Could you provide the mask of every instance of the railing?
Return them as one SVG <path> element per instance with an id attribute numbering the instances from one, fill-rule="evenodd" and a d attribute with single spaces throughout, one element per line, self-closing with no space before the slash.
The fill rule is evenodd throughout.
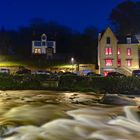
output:
<path id="1" fill-rule="evenodd" d="M 118 71 L 124 74 L 130 76 L 128 75 L 132 75 L 132 69 L 129 68 L 125 66 L 121 66 L 123 67 L 118 68 Z"/>

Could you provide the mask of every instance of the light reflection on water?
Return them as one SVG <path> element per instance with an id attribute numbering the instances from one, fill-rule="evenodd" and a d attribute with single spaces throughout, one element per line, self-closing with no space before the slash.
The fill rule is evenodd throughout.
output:
<path id="1" fill-rule="evenodd" d="M 84 94 L 86 95 L 79 96 L 81 95 L 77 93 L 73 93 L 70 97 L 70 94 L 65 93 L 60 95 L 56 94 L 49 94 L 51 93 L 44 94 L 30 93 L 23 92 L 20 97 L 17 96 L 18 92 L 15 92 L 8 95 L 8 100 L 5 98 L 1 98 L 0 109 L 0 125 L 6 125 L 8 128 L 2 140 L 140 140 L 140 110 L 135 106 L 124 106 L 126 107 L 118 106 L 111 106 L 99 104 L 91 99 L 94 96 Z M 94 102 L 91 104 L 87 104 L 90 100 Z M 86 104 L 81 104 L 83 100 L 86 101 Z M 79 101 L 79 103 L 76 102 Z"/>

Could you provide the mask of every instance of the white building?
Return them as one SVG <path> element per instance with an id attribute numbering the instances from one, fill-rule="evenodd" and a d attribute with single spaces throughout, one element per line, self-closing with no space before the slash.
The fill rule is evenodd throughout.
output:
<path id="1" fill-rule="evenodd" d="M 47 41 L 47 36 L 44 34 L 42 34 L 41 39 L 40 41 L 32 41 L 32 54 L 46 55 L 48 57 L 46 58 L 51 58 L 52 57 L 55 52 L 56 54 L 56 42 L 54 41 Z"/>

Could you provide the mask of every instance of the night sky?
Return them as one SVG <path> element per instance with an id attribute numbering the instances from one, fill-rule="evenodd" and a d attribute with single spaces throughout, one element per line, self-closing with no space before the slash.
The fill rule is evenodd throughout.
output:
<path id="1" fill-rule="evenodd" d="M 0 26 L 4 26 L 7 29 L 16 29 L 21 26 L 28 26 L 32 18 L 42 18 L 46 20 L 47 21 L 55 21 L 63 25 L 65 25 L 74 29 L 74 30 L 83 31 L 85 27 L 90 26 L 95 26 L 101 29 L 105 28 L 109 24 L 108 19 L 110 13 L 113 7 L 114 7 L 119 3 L 124 1 L 126 0 L 0 0 Z"/>

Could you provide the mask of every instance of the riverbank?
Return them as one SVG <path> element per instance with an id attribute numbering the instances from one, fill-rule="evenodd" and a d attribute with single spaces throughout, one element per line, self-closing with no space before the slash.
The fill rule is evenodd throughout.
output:
<path id="1" fill-rule="evenodd" d="M 41 90 L 10 90 L 2 91 L 1 89 L 0 94 L 0 102 L 11 102 L 19 104 L 24 104 L 28 103 L 29 104 L 33 104 L 37 102 L 42 104 L 43 103 L 60 104 L 58 103 L 74 104 L 93 105 L 100 103 L 100 104 L 117 105 L 140 105 L 139 101 L 139 97 L 133 95 L 133 97 L 130 97 L 126 95 L 108 94 L 98 94 L 94 92 L 77 92 L 63 91 L 59 91 Z"/>
<path id="2" fill-rule="evenodd" d="M 90 105 L 94 103 L 96 103 L 104 96 L 101 94 L 97 94 L 93 92 L 91 93 L 74 92 L 62 91 L 58 91 L 40 90 L 15 90 L 9 91 L 11 90 L 2 91 L 1 89 L 0 94 L 0 101 L 5 102 L 9 102 L 26 103 L 34 103 L 36 102 L 45 103 L 43 102 L 55 104 L 60 103 L 65 103 L 82 104 L 88 104 Z"/>

